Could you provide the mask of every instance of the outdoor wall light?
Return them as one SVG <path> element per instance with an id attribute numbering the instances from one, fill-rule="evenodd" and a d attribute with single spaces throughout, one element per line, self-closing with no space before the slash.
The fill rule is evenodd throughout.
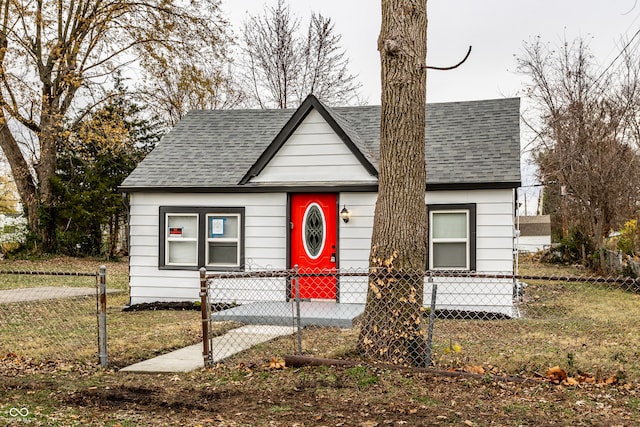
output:
<path id="1" fill-rule="evenodd" d="M 350 219 L 350 211 L 346 208 L 346 204 L 340 212 L 340 216 L 344 223 L 348 223 Z"/>

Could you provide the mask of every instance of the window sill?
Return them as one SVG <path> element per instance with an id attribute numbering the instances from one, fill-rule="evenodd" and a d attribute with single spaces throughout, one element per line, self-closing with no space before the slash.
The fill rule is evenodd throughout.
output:
<path id="1" fill-rule="evenodd" d="M 186 265 L 162 265 L 158 266 L 158 270 L 172 270 L 195 271 L 199 271 L 200 267 L 196 266 Z M 208 272 L 242 272 L 246 270 L 242 267 L 229 267 L 209 266 L 205 267 Z"/>

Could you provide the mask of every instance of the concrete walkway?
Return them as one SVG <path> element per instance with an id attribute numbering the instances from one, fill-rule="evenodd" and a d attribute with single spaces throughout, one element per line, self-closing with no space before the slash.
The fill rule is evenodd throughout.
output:
<path id="1" fill-rule="evenodd" d="M 259 325 L 248 325 L 229 331 L 223 335 L 212 339 L 213 363 L 220 361 L 260 343 L 266 342 L 278 337 L 295 333 L 295 329 L 287 326 Z M 199 343 L 126 367 L 119 371 L 124 372 L 153 373 L 166 372 L 187 372 L 204 367 L 203 344 Z"/>
<path id="2" fill-rule="evenodd" d="M 262 302 L 246 304 L 222 311 L 213 313 L 211 317 L 213 321 L 234 321 L 244 323 L 245 326 L 231 330 L 221 336 L 213 338 L 211 345 L 212 362 L 218 362 L 261 343 L 266 342 L 278 337 L 295 334 L 296 330 L 292 325 L 297 308 L 296 303 L 291 302 Z M 312 325 L 346 327 L 352 327 L 354 320 L 364 311 L 364 304 L 346 304 L 327 301 L 305 301 L 299 303 L 301 326 Z M 200 343 L 123 368 L 122 372 L 187 372 L 204 367 L 203 347 Z"/>

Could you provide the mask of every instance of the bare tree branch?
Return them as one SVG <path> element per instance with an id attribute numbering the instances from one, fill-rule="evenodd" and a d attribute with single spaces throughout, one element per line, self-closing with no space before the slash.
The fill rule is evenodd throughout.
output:
<path id="1" fill-rule="evenodd" d="M 297 35 L 300 24 L 299 19 L 293 15 L 284 0 L 278 0 L 276 7 L 266 7 L 262 15 L 250 16 L 244 25 L 242 36 L 242 60 L 243 76 L 246 86 L 251 88 L 251 103 L 262 108 L 268 107 L 287 108 L 293 103 L 298 104 L 310 93 L 329 105 L 345 105 L 355 98 L 360 85 L 348 70 L 348 60 L 344 51 L 340 47 L 341 36 L 335 33 L 333 22 L 320 14 L 312 13 L 305 36 Z"/>
<path id="2" fill-rule="evenodd" d="M 555 217 L 555 224 L 562 222 L 562 233 L 566 237 L 571 226 L 586 239 L 590 251 L 600 250 L 603 239 L 612 229 L 616 229 L 635 214 L 639 186 L 627 184 L 640 179 L 640 160 L 637 150 L 639 133 L 632 127 L 638 122 L 639 66 L 633 61 L 627 61 L 625 67 L 606 74 L 596 74 L 593 59 L 585 42 L 579 39 L 571 43 L 565 42 L 557 51 L 537 39 L 524 45 L 523 54 L 518 58 L 519 70 L 531 79 L 526 92 L 537 108 L 538 119 L 534 122 L 526 122 L 536 132 L 536 146 L 533 150 L 542 182 L 558 182 L 557 186 L 547 188 L 547 207 Z"/>
<path id="3" fill-rule="evenodd" d="M 464 58 L 456 64 L 452 66 L 446 67 L 429 66 L 429 65 L 425 66 L 426 69 L 430 69 L 444 71 L 452 70 L 457 68 L 463 64 L 468 59 L 470 55 L 472 50 L 472 46 L 469 46 L 468 50 Z"/>

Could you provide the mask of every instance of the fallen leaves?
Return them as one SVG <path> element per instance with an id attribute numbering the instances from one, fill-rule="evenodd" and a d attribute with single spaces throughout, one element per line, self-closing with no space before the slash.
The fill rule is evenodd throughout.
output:
<path id="1" fill-rule="evenodd" d="M 19 354 L 10 352 L 5 354 L 0 354 L 0 375 L 17 376 L 22 376 L 43 373 L 53 374 L 58 372 L 69 373 L 73 372 L 90 374 L 95 371 L 95 366 L 89 363 L 76 363 L 72 365 L 66 362 L 59 360 L 44 360 L 36 359 Z"/>
<path id="2" fill-rule="evenodd" d="M 266 367 L 270 369 L 276 370 L 285 369 L 286 366 L 284 360 L 280 358 L 274 357 L 272 357 L 269 363 Z"/>
<path id="3" fill-rule="evenodd" d="M 463 367 L 464 372 L 467 372 L 475 374 L 484 375 L 486 372 L 482 365 L 467 365 Z"/>
<path id="4" fill-rule="evenodd" d="M 546 374 L 546 378 L 553 382 L 559 383 L 560 382 L 564 381 L 567 377 L 566 371 L 565 371 L 558 366 L 554 366 L 554 367 L 548 369 L 547 373 Z"/>
<path id="5" fill-rule="evenodd" d="M 582 384 L 610 385 L 618 383 L 618 379 L 617 375 L 613 375 L 606 378 L 601 378 L 595 377 L 586 373 L 580 373 L 574 377 L 568 376 L 565 370 L 564 370 L 558 366 L 553 367 L 548 369 L 545 378 L 556 384 L 561 384 L 567 386 L 574 386 Z"/>

